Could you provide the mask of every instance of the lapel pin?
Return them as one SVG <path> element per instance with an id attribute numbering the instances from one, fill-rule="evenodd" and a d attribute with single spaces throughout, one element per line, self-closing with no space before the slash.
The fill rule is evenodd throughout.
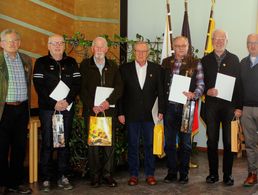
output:
<path id="1" fill-rule="evenodd" d="M 150 77 L 152 77 L 152 74 L 150 74 Z"/>

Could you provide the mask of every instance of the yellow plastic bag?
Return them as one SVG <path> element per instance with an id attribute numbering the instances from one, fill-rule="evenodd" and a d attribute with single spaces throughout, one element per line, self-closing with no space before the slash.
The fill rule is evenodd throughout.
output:
<path id="1" fill-rule="evenodd" d="M 153 144 L 153 154 L 156 155 L 163 155 L 164 153 L 164 127 L 162 123 L 159 123 L 154 126 Z"/>
<path id="2" fill-rule="evenodd" d="M 105 117 L 107 116 L 102 117 L 94 116 L 90 116 L 89 123 L 88 141 L 88 145 L 91 146 L 111 146 L 112 144 L 112 117 Z"/>

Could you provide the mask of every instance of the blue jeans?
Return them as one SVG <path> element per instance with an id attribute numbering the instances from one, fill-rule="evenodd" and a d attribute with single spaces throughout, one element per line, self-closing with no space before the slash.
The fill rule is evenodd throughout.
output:
<path id="1" fill-rule="evenodd" d="M 44 110 L 40 109 L 39 114 L 41 125 L 42 142 L 41 145 L 41 157 L 40 159 L 42 175 L 43 180 L 50 180 L 51 176 L 51 168 L 52 154 L 54 150 L 53 145 L 53 139 L 52 120 L 52 116 L 54 112 L 55 111 L 48 110 Z M 58 177 L 59 179 L 62 175 L 66 175 L 68 171 L 69 167 L 69 143 L 70 133 L 72 129 L 72 122 L 74 114 L 73 108 L 69 111 L 62 111 L 61 114 L 63 114 L 64 128 L 65 143 L 65 147 L 61 148 L 57 148 L 58 173 Z"/>
<path id="2" fill-rule="evenodd" d="M 141 136 L 143 138 L 144 150 L 145 154 L 144 155 L 144 164 L 145 176 L 154 176 L 155 166 L 155 159 L 153 153 L 153 133 L 154 123 L 152 122 L 133 122 L 128 124 L 127 123 L 128 137 L 128 157 L 129 171 L 131 176 L 135 176 L 138 177 L 139 171 L 139 148 L 140 140 Z"/>
<path id="3" fill-rule="evenodd" d="M 180 131 L 182 118 L 182 113 L 183 105 L 181 104 L 172 104 L 168 103 L 167 108 L 164 119 L 165 131 L 165 150 L 167 157 L 167 161 L 168 173 L 171 174 L 175 174 L 179 171 L 180 175 L 184 176 L 188 175 L 190 158 L 192 148 L 191 141 L 191 133 L 183 133 Z M 178 150 L 176 145 L 177 143 L 177 136 L 178 138 Z"/>

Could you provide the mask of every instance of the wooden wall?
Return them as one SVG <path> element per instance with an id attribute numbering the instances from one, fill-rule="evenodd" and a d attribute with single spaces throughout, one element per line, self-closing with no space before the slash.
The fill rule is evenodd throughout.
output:
<path id="1" fill-rule="evenodd" d="M 14 28 L 20 33 L 22 38 L 21 51 L 26 53 L 31 56 L 34 60 L 39 57 L 47 54 L 47 42 L 48 36 L 56 33 L 59 34 L 64 34 L 71 36 L 76 32 L 80 32 L 84 33 L 87 40 L 92 40 L 94 37 L 105 34 L 109 35 L 109 37 L 113 37 L 114 34 L 120 34 L 120 0 L 111 0 L 107 1 L 99 0 L 94 0 L 94 4 L 91 0 L 10 0 L 0 0 L 0 31 L 7 28 Z M 37 98 L 34 89 L 32 92 L 32 107 L 37 108 Z M 83 59 L 73 51 L 72 55 L 79 62 Z M 118 50 L 114 52 L 118 54 Z"/>

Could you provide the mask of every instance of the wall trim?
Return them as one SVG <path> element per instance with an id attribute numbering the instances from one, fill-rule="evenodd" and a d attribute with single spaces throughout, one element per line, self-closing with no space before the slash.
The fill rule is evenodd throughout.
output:
<path id="1" fill-rule="evenodd" d="M 65 16 L 70 18 L 74 20 L 82 21 L 95 22 L 110 23 L 119 24 L 119 19 L 105 18 L 96 18 L 90 17 L 78 16 L 65 11 L 51 5 L 47 3 L 43 2 L 40 0 L 29 0 L 32 2 L 43 7 L 53 11 L 57 13 Z"/>
<path id="2" fill-rule="evenodd" d="M 22 21 L 11 17 L 3 14 L 0 14 L 0 18 L 4 20 L 8 21 L 27 28 L 38 32 L 44 34 L 48 36 L 50 36 L 54 34 L 56 33 L 54 33 L 49 31 L 38 27 Z"/>

